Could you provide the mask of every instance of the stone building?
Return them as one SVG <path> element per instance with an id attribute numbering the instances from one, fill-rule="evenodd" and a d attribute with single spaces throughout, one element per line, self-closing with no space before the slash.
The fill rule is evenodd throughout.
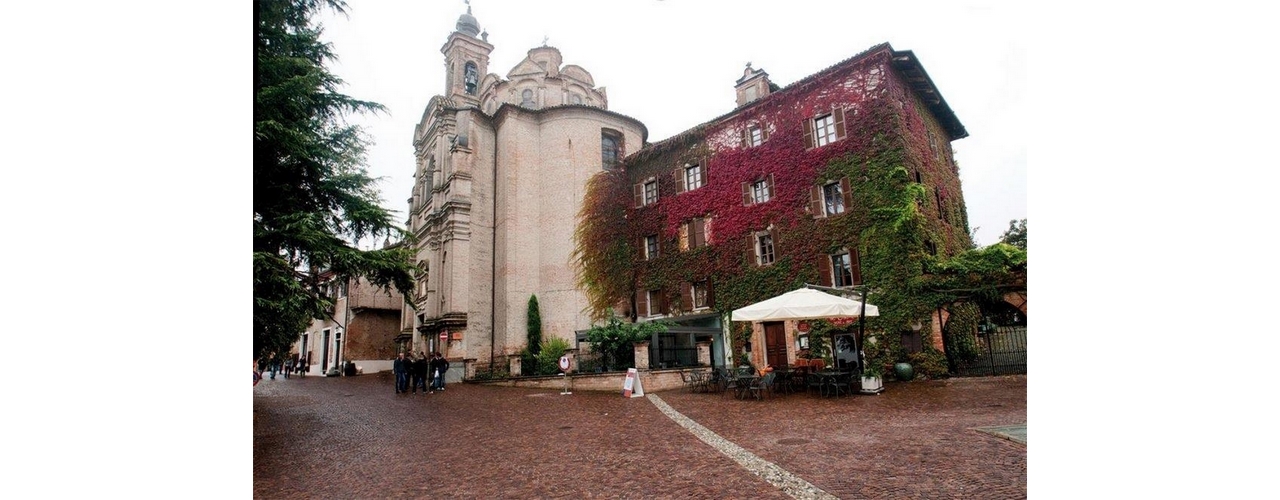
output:
<path id="1" fill-rule="evenodd" d="M 644 145 L 648 132 L 641 122 L 609 110 L 607 94 L 584 68 L 563 62 L 560 50 L 545 45 L 528 50 L 527 57 L 503 76 L 488 72 L 489 56 L 494 49 L 468 8 L 441 48 L 446 69 L 443 95 L 432 96 L 412 137 L 416 155 L 415 186 L 409 200 L 408 227 L 416 237 L 417 302 L 404 310 L 398 340 L 412 344 L 414 350 L 439 350 L 452 361 L 468 360 L 468 366 L 504 363 L 527 344 L 526 313 L 530 296 L 538 296 L 545 338 L 573 339 L 574 332 L 590 327 L 584 294 L 575 286 L 575 264 L 571 256 L 575 223 L 588 178 Z"/>
<path id="2" fill-rule="evenodd" d="M 308 359 L 307 374 L 325 374 L 347 360 L 352 361 L 366 373 L 389 370 L 397 352 L 395 341 L 400 331 L 400 320 L 404 303 L 403 296 L 393 288 L 383 289 L 362 278 L 339 279 L 327 273 L 320 276 L 325 281 L 326 295 L 334 298 L 334 304 L 327 319 L 313 321 L 292 349 L 292 356 Z"/>
<path id="3" fill-rule="evenodd" d="M 951 142 L 968 135 L 912 51 L 897 51 L 885 42 L 782 88 L 772 83 L 766 72 L 749 66 L 735 83 L 736 109 L 636 152 L 621 165 L 626 175 L 609 188 L 626 195 L 600 212 L 625 213 L 625 229 L 598 241 L 627 241 L 631 260 L 596 274 L 621 276 L 626 285 L 610 288 L 618 309 L 636 321 L 669 320 L 677 325 L 650 341 L 650 368 L 697 364 L 697 345 L 711 342 L 715 366 L 737 363 L 728 356 L 745 349 L 754 366 L 792 364 L 803 345 L 795 322 L 726 325 L 729 310 L 793 289 L 802 283 L 845 289 L 864 284 L 864 234 L 889 203 L 886 193 L 912 193 L 914 209 L 923 239 L 891 249 L 901 255 L 952 255 L 970 247 L 968 220 Z M 921 333 L 905 331 L 902 345 L 919 350 Z M 934 330 L 935 347 L 942 348 L 937 320 L 923 322 Z M 837 361 L 857 354 L 840 352 Z"/>

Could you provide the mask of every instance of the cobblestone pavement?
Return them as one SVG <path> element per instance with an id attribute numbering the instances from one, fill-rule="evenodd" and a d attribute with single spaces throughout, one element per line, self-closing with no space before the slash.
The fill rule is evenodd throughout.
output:
<path id="1" fill-rule="evenodd" d="M 555 392 L 453 383 L 436 394 L 395 394 L 391 375 L 380 373 L 348 378 L 315 377 L 263 380 L 254 390 L 254 498 L 738 498 L 790 498 L 784 493 L 687 432 L 646 398 L 623 399 L 618 393 L 576 392 L 565 397 Z M 673 409 L 750 452 L 840 498 L 1026 498 L 1026 445 L 976 431 L 971 428 L 1026 423 L 1026 377 L 1017 376 L 888 384 L 883 395 L 827 399 L 805 394 L 784 395 L 761 401 L 739 401 L 727 396 L 669 391 L 658 393 Z"/>

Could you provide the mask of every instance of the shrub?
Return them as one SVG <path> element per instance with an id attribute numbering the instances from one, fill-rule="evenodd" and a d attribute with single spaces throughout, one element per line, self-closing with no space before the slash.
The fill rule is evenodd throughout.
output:
<path id="1" fill-rule="evenodd" d="M 537 371 L 536 375 L 551 375 L 559 373 L 559 360 L 570 347 L 569 341 L 559 338 L 551 338 L 543 342 L 539 351 L 536 357 Z"/>
<path id="2" fill-rule="evenodd" d="M 921 352 L 907 354 L 909 361 L 913 366 L 918 374 L 930 379 L 944 378 L 948 376 L 948 366 L 946 357 L 943 353 L 932 348 L 926 348 Z"/>

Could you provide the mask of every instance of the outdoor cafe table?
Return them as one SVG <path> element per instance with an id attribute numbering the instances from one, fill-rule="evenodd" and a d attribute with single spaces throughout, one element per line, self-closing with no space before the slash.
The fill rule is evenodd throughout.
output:
<path id="1" fill-rule="evenodd" d="M 825 396 L 825 389 L 829 383 L 834 383 L 835 380 L 841 377 L 845 377 L 851 374 L 851 371 L 843 370 L 823 370 L 811 374 L 820 378 L 821 389 Z"/>

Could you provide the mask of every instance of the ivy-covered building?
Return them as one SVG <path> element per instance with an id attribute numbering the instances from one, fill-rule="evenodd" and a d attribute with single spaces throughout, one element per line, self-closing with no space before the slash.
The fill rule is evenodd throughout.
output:
<path id="1" fill-rule="evenodd" d="M 888 303 L 876 301 L 876 292 L 905 287 L 922 276 L 923 261 L 953 255 L 971 247 L 963 193 L 950 142 L 968 135 L 915 55 L 883 43 L 784 87 L 773 84 L 765 71 L 747 66 L 736 85 L 737 107 L 730 112 L 635 152 L 616 168 L 594 177 L 580 219 L 578 254 L 593 315 L 604 318 L 611 310 L 639 322 L 667 319 L 678 325 L 651 342 L 651 367 L 689 365 L 697 342 L 712 341 L 715 365 L 734 364 L 744 351 L 755 366 L 791 364 L 802 346 L 793 323 L 726 324 L 729 311 L 808 284 L 842 288 L 866 286 L 883 314 L 874 328 L 901 337 L 893 342 L 906 350 L 942 349 L 941 331 L 928 310 L 916 310 L 882 295 Z"/>

